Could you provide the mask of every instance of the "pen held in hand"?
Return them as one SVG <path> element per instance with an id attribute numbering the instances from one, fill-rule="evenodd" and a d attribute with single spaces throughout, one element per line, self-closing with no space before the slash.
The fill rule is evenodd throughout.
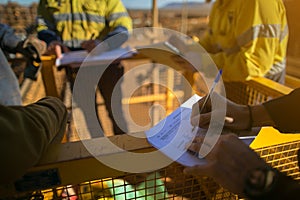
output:
<path id="1" fill-rule="evenodd" d="M 221 77 L 222 73 L 222 69 L 220 69 L 216 77 L 210 90 L 207 96 L 206 96 L 201 108 L 199 113 L 200 115 L 202 114 L 204 109 L 214 90 Z M 195 128 L 196 127 L 193 127 L 193 131 Z"/>
<path id="2" fill-rule="evenodd" d="M 219 81 L 222 74 L 222 69 L 220 69 L 216 77 L 210 90 L 204 101 L 204 102 L 200 110 L 200 113 L 201 115 L 208 101 L 214 90 L 216 86 Z"/>

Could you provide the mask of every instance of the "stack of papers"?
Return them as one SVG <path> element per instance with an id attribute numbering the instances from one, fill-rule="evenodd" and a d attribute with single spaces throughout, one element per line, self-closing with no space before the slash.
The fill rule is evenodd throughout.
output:
<path id="1" fill-rule="evenodd" d="M 62 57 L 57 59 L 56 61 L 56 65 L 57 67 L 67 65 L 76 64 L 80 64 L 84 62 L 84 64 L 91 65 L 108 64 L 116 60 L 118 60 L 131 57 L 136 53 L 135 50 L 130 47 L 126 47 L 122 48 L 119 48 L 106 52 L 96 55 L 89 54 L 86 50 L 72 51 L 63 54 Z"/>

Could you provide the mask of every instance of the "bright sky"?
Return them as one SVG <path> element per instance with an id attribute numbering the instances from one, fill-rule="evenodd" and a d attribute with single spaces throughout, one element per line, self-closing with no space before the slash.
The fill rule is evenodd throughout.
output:
<path id="1" fill-rule="evenodd" d="M 124 4 L 127 8 L 151 8 L 152 4 L 152 0 L 122 0 Z M 157 3 L 158 7 L 162 7 L 171 2 L 204 2 L 204 0 L 157 0 Z"/>
<path id="2" fill-rule="evenodd" d="M 122 0 L 124 4 L 127 8 L 151 8 L 152 4 L 152 0 Z M 157 0 L 158 7 L 161 7 L 171 2 L 187 2 L 185 1 L 192 2 L 204 2 L 204 0 Z M 7 3 L 9 1 L 13 2 L 17 2 L 20 4 L 24 5 L 28 5 L 32 3 L 33 2 L 38 2 L 38 0 L 0 0 L 0 3 L 3 4 Z"/>

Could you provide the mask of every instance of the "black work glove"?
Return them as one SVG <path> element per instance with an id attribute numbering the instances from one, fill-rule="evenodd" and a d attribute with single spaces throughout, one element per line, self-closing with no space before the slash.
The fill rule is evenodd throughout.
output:
<path id="1" fill-rule="evenodd" d="M 41 64 L 31 60 L 27 60 L 25 69 L 24 70 L 24 78 L 28 78 L 35 81 L 37 80 L 37 72 L 39 71 L 40 67 Z"/>
<path id="2" fill-rule="evenodd" d="M 41 61 L 41 57 L 46 51 L 46 43 L 33 36 L 29 36 L 29 37 L 19 43 L 16 49 L 19 53 L 23 54 L 26 60 L 26 66 L 24 72 L 24 78 L 29 78 L 33 80 L 37 80 L 37 73 L 39 69 Z"/>
<path id="3" fill-rule="evenodd" d="M 19 42 L 19 43 L 17 46 L 16 51 L 24 55 L 24 57 L 30 60 L 32 60 L 39 63 L 41 62 L 41 57 L 46 51 L 46 43 L 33 36 L 30 36 L 23 41 Z"/>

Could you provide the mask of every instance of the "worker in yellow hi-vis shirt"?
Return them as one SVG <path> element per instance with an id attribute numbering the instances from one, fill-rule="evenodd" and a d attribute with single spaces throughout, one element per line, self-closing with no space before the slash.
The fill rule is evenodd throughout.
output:
<path id="1" fill-rule="evenodd" d="M 37 27 L 39 39 L 46 41 L 48 45 L 48 53 L 53 54 L 60 57 L 62 52 L 86 49 L 88 52 L 92 51 L 95 47 L 103 41 L 108 41 L 98 53 L 111 50 L 119 47 L 128 39 L 132 26 L 132 21 L 126 9 L 120 0 L 40 0 L 38 8 Z M 114 134 L 122 134 L 127 132 L 127 127 L 121 111 L 118 114 L 118 125 L 112 112 L 112 103 L 117 106 L 122 106 L 121 102 L 122 94 L 120 84 L 116 83 L 123 77 L 124 69 L 120 62 L 113 62 L 106 70 L 100 79 L 98 87 L 104 99 L 106 108 L 108 112 L 109 116 L 112 121 Z M 70 75 L 71 87 L 73 87 L 74 81 L 73 70 L 66 68 Z M 116 35 L 118 35 L 118 40 L 106 40 Z M 119 94 L 112 99 L 112 92 Z"/>
<path id="2" fill-rule="evenodd" d="M 288 38 L 288 29 L 285 9 L 282 0 L 216 0 L 212 8 L 209 18 L 209 25 L 208 30 L 199 42 L 210 54 L 217 67 L 223 69 L 223 81 L 242 81 L 246 80 L 250 77 L 263 76 L 278 82 L 283 83 L 285 74 L 286 53 Z"/>

